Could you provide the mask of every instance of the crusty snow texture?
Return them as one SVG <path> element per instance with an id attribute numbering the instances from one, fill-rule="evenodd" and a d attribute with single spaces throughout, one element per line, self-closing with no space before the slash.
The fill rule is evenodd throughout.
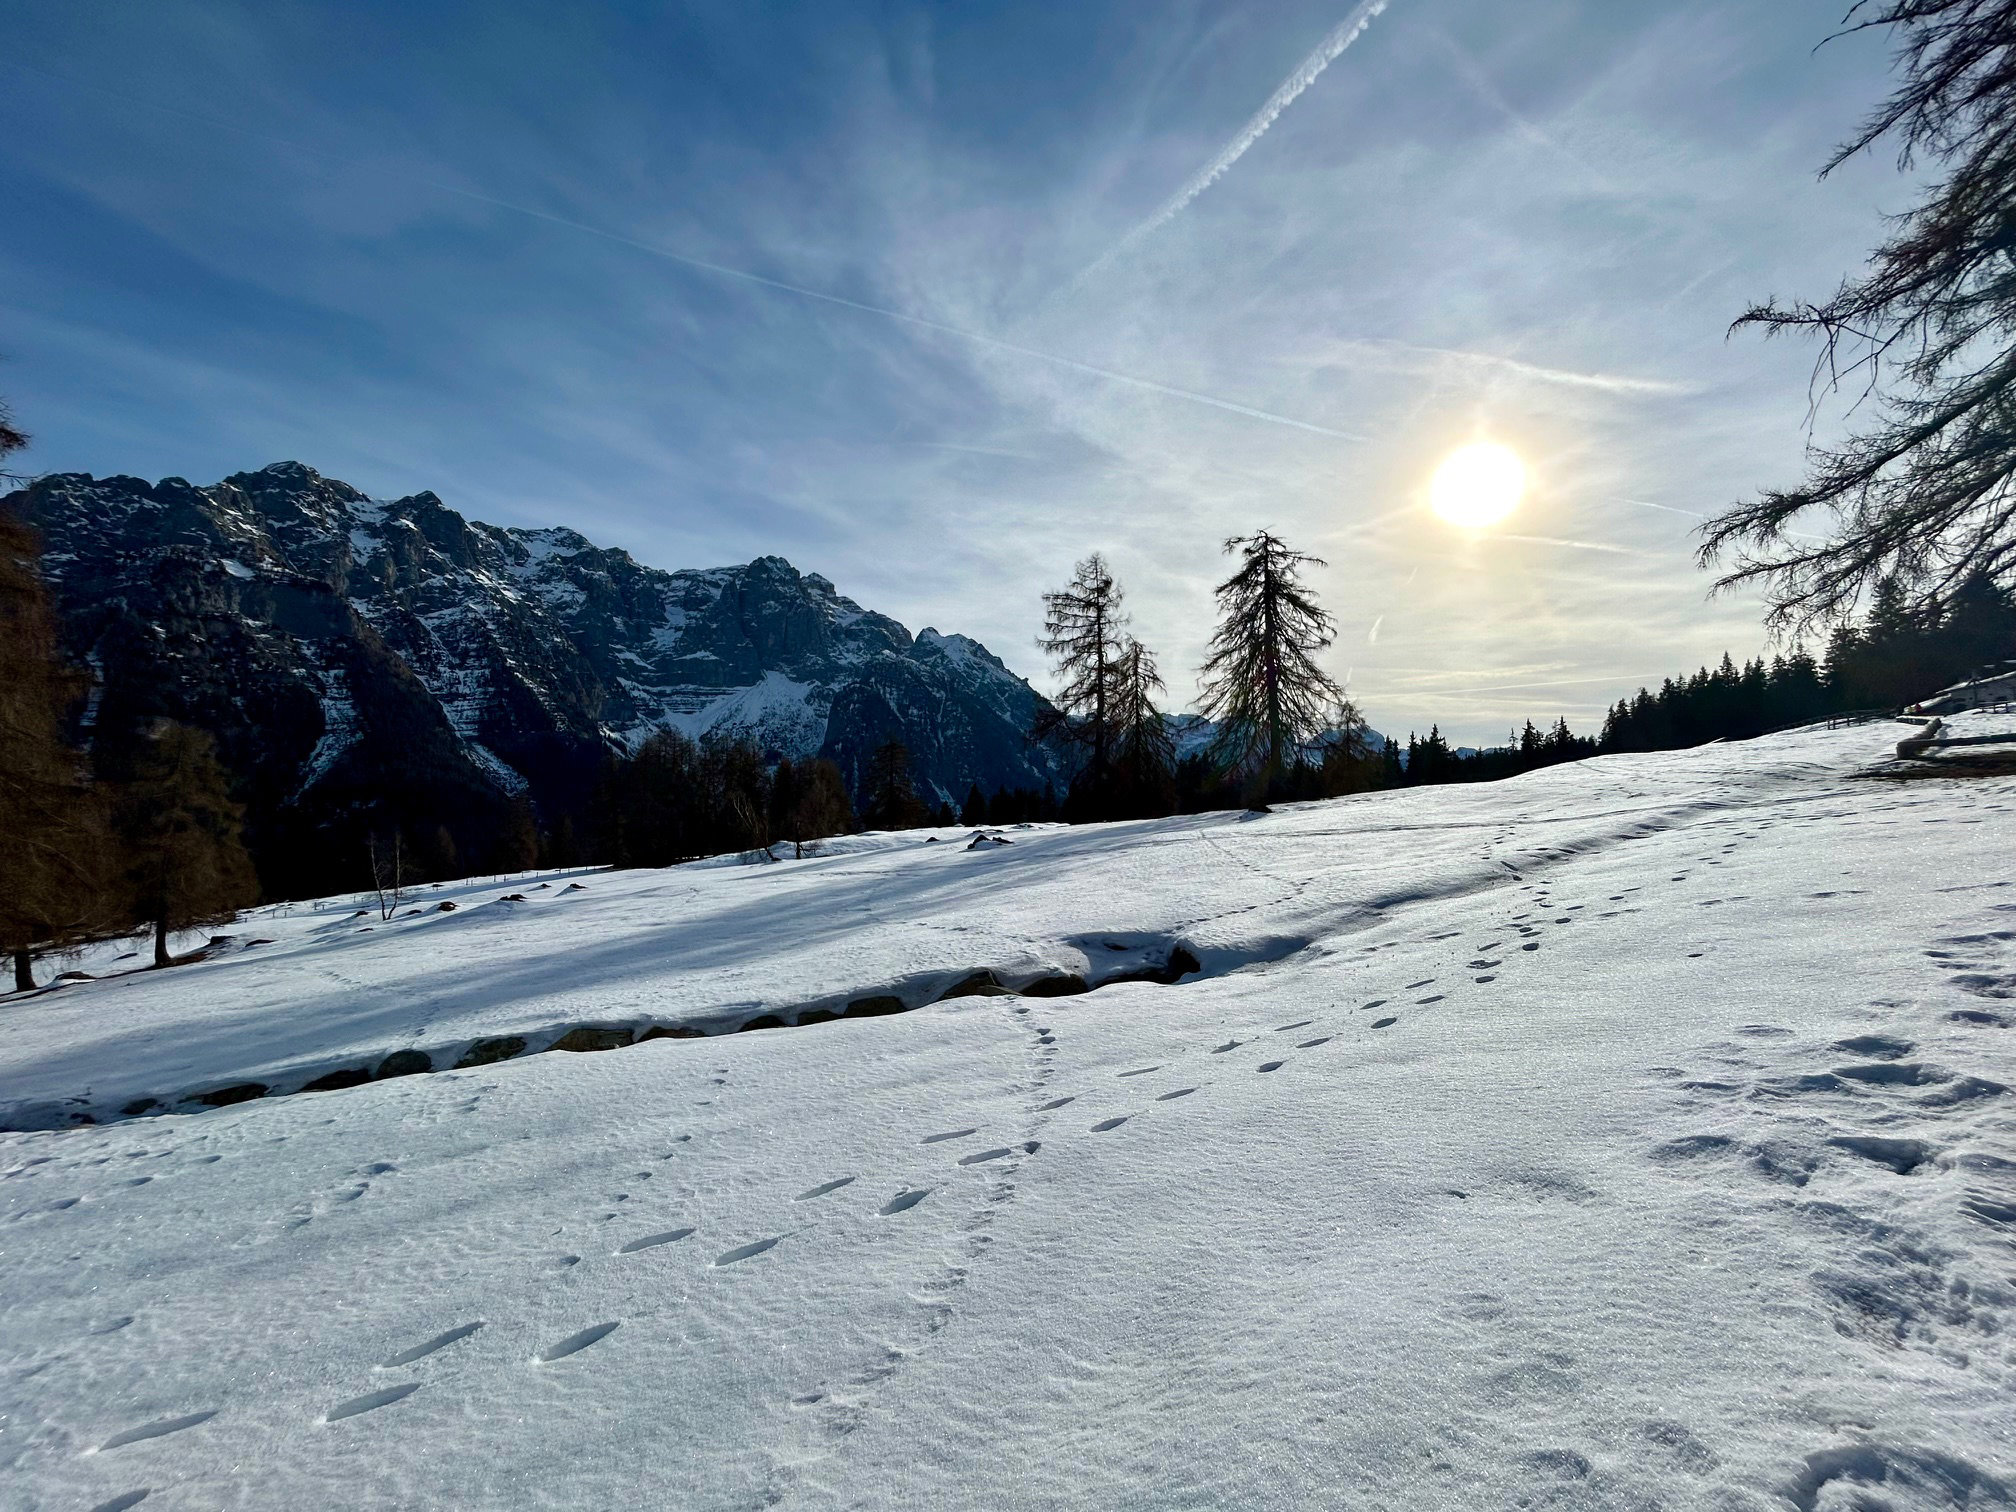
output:
<path id="1" fill-rule="evenodd" d="M 2016 778 L 1862 779 L 1897 738 L 1885 725 L 1582 763 L 1495 785 L 1397 793 L 1242 815 L 1011 833 L 1008 847 L 883 837 L 813 861 L 593 875 L 507 904 L 467 887 L 460 910 L 382 922 L 305 909 L 236 926 L 272 944 L 4 1001 L 0 1104 L 84 1109 L 387 1053 L 581 1025 L 718 1024 L 854 994 L 927 995 L 979 967 L 1022 979 L 1190 948 L 1202 972 L 1060 998 L 960 996 L 903 1014 L 508 1061 L 206 1111 L 0 1135 L 0 1502 L 22 1509 L 167 1508 L 1284 1508 L 1892 1509 L 2004 1507 L 2016 1500 Z"/>

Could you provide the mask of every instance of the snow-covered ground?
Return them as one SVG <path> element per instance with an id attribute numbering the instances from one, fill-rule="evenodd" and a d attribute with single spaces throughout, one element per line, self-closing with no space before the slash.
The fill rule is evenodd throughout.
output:
<path id="1" fill-rule="evenodd" d="M 209 961 L 0 1000 L 0 1122 L 45 1127 L 0 1136 L 0 1503 L 16 1508 L 623 1508 L 1984 1508 L 2016 1494 L 2016 777 L 1860 778 L 1899 738 L 1879 725 L 1573 765 L 1490 786 L 1400 792 L 1248 815 L 1005 832 L 1011 846 L 866 836 L 822 858 L 442 890 L 390 924 L 335 908 L 248 918 Z M 880 997 L 918 1011 L 581 1053 L 530 1053 L 570 1028 L 732 1027 Z M 518 1059 L 295 1096 L 300 1081 L 416 1049 L 439 1067 L 504 1036 L 527 1041 Z M 1060 997 L 934 995 L 984 969 L 1005 985 L 1151 970 L 1184 947 L 1202 970 Z M 271 1096 L 199 1113 L 118 1118 L 123 1106 L 258 1082 Z"/>

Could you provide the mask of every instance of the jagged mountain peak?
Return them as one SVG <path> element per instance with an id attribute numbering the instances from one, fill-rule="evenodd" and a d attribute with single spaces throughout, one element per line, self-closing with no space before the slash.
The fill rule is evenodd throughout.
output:
<path id="1" fill-rule="evenodd" d="M 775 757 L 829 756 L 858 788 L 876 745 L 902 739 L 923 792 L 955 801 L 971 787 L 1041 787 L 1069 776 L 1063 753 L 1023 739 L 1041 698 L 978 641 L 928 628 L 921 637 L 774 553 L 737 565 L 666 572 L 564 527 L 504 528 L 468 519 L 431 490 L 379 501 L 298 461 L 283 461 L 200 488 L 184 480 L 51 475 L 14 498 L 43 535 L 68 647 L 104 677 L 104 718 L 166 713 L 216 731 L 230 763 L 251 782 L 267 828 L 283 827 L 284 811 L 353 801 L 369 775 L 417 763 L 467 802 L 528 796 L 547 808 L 576 802 L 605 750 L 633 745 L 655 730 L 746 735 Z"/>

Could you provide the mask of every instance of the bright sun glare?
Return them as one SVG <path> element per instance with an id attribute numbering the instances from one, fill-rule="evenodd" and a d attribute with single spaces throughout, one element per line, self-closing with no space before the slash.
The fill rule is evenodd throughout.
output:
<path id="1" fill-rule="evenodd" d="M 1517 506 L 1526 487 L 1526 469 L 1518 456 L 1506 446 L 1491 442 L 1475 442 L 1456 449 L 1439 465 L 1430 483 L 1430 502 L 1435 513 L 1450 524 L 1474 529 L 1496 524 L 1510 515 Z"/>

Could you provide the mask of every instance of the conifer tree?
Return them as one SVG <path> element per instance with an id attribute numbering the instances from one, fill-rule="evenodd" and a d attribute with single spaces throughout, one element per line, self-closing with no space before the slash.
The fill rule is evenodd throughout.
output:
<path id="1" fill-rule="evenodd" d="M 2010 277 L 2011 205 L 2016 202 L 2016 0 L 1859 0 L 1843 30 L 1894 29 L 1902 80 L 1892 95 L 1828 161 L 1821 176 L 1887 139 L 1899 148 L 1899 168 L 1919 170 L 1923 187 L 1917 206 L 1891 218 L 1890 235 L 1863 270 L 1820 303 L 1768 301 L 1747 311 L 1736 325 L 1819 336 L 1816 384 L 1831 390 L 1844 382 L 1862 428 L 1839 445 L 1811 447 L 1807 481 L 1734 506 L 1705 527 L 1702 561 L 1734 557 L 1718 586 L 1753 584 L 1765 590 L 1774 626 L 1802 626 L 1841 617 L 1886 579 L 1899 584 L 1913 609 L 1943 611 L 1969 577 L 2016 583 L 2016 281 Z M 1797 527 L 1810 516 L 1825 517 L 1828 535 L 1817 542 Z"/>
<path id="2" fill-rule="evenodd" d="M 786 790 L 788 769 L 788 802 L 776 805 L 773 832 L 794 845 L 794 859 L 803 858 L 805 845 L 832 835 L 847 833 L 854 825 L 854 816 L 839 768 L 832 760 L 818 759 L 794 766 L 781 762 L 772 793 Z"/>
<path id="3" fill-rule="evenodd" d="M 1305 745 L 1356 716 L 1342 690 L 1313 658 L 1334 639 L 1334 622 L 1299 579 L 1302 567 L 1325 565 L 1320 559 L 1293 550 L 1269 531 L 1226 540 L 1224 550 L 1241 552 L 1241 567 L 1215 589 L 1221 617 L 1202 676 L 1200 708 L 1219 728 L 1211 753 L 1222 769 L 1245 776 L 1259 795 L 1277 787 Z"/>
<path id="4" fill-rule="evenodd" d="M 151 732 L 119 803 L 119 832 L 125 854 L 133 918 L 154 928 L 154 965 L 169 966 L 168 938 L 178 930 L 227 920 L 257 899 L 257 881 L 241 839 L 242 809 L 229 796 L 227 778 L 207 734 L 164 719 Z"/>
<path id="5" fill-rule="evenodd" d="M 62 741 L 63 710 L 78 690 L 58 662 L 48 600 L 36 565 L 37 545 L 33 531 L 10 512 L 0 511 L 0 951 L 11 957 L 15 990 L 34 987 L 33 962 L 38 949 L 60 949 L 110 924 L 106 882 L 109 838 L 99 792 L 88 780 L 81 761 Z M 0 406 L 0 457 L 27 442 Z"/>
<path id="6" fill-rule="evenodd" d="M 871 758 L 863 816 L 866 828 L 887 830 L 913 828 L 925 822 L 925 807 L 916 795 L 910 769 L 910 757 L 907 747 L 899 740 L 892 739 L 877 747 Z"/>
<path id="7" fill-rule="evenodd" d="M 1115 730 L 1114 781 L 1122 817 L 1144 817 L 1169 812 L 1174 803 L 1174 747 L 1166 722 L 1155 702 L 1155 695 L 1165 687 L 1152 654 L 1132 636 L 1124 638 L 1116 658 L 1112 712 Z"/>
<path id="8" fill-rule="evenodd" d="M 960 813 L 959 822 L 965 825 L 979 826 L 987 823 L 988 801 L 977 781 L 971 784 Z"/>
<path id="9" fill-rule="evenodd" d="M 1053 659 L 1061 686 L 1052 702 L 1039 707 L 1031 732 L 1032 738 L 1055 737 L 1086 749 L 1088 762 L 1080 780 L 1096 805 L 1107 789 L 1117 740 L 1113 706 L 1116 670 L 1122 646 L 1123 593 L 1101 554 L 1095 553 L 1076 564 L 1072 580 L 1062 589 L 1044 594 L 1045 628 L 1037 646 Z"/>
<path id="10" fill-rule="evenodd" d="M 660 729 L 644 739 L 627 759 L 617 761 L 606 777 L 605 807 L 613 860 L 619 865 L 657 867 L 688 859 L 699 853 L 693 796 L 699 784 L 697 747 L 682 731 Z"/>

